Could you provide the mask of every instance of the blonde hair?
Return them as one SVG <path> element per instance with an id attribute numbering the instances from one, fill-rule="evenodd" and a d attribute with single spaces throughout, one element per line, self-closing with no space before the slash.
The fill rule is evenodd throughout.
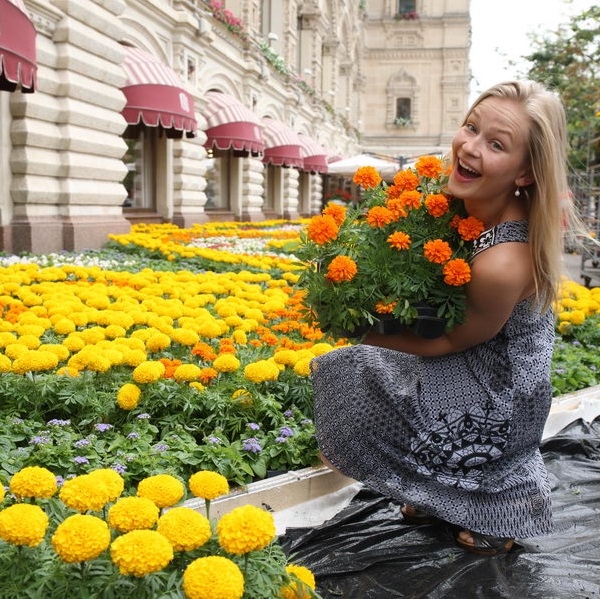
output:
<path id="1" fill-rule="evenodd" d="M 497 84 L 481 94 L 470 108 L 469 113 L 486 98 L 494 97 L 511 99 L 519 103 L 529 118 L 529 126 L 526 139 L 533 182 L 522 190 L 527 203 L 529 226 L 529 241 L 536 292 L 536 304 L 544 310 L 548 309 L 554 300 L 563 274 L 563 233 L 561 224 L 565 213 L 565 200 L 569 193 L 567 174 L 567 128 L 564 108 L 558 96 L 537 82 L 529 81 L 512 81 Z"/>

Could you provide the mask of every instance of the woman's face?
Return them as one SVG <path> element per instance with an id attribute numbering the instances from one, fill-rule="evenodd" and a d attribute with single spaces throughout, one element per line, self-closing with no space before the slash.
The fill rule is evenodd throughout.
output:
<path id="1" fill-rule="evenodd" d="M 517 186 L 523 186 L 532 182 L 529 176 L 528 151 L 526 144 L 530 124 L 529 119 L 520 104 L 512 99 L 489 97 L 484 100 L 471 111 L 465 123 L 457 132 L 452 142 L 453 166 L 448 186 L 449 193 L 466 201 L 498 201 L 513 197 Z"/>

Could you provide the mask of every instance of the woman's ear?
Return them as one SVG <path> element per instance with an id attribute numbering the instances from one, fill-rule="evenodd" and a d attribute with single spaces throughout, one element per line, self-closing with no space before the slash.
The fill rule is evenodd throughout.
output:
<path id="1" fill-rule="evenodd" d="M 521 187 L 525 187 L 531 185 L 535 181 L 533 176 L 529 174 L 526 174 L 516 179 L 515 182 L 516 186 Z"/>

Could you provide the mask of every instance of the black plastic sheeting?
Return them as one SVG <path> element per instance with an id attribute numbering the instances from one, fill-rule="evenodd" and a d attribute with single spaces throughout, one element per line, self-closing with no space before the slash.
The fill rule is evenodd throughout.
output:
<path id="1" fill-rule="evenodd" d="M 317 590 L 324 599 L 382 599 L 399 597 L 414 599 L 497 599 L 575 599 L 600 598 L 600 418 L 590 424 L 578 420 L 542 444 L 542 451 L 552 482 L 554 531 L 551 535 L 519 541 L 508 554 L 491 557 L 476 556 L 461 550 L 454 542 L 459 530 L 447 523 L 419 526 L 403 524 L 399 504 L 363 488 L 347 507 L 330 520 L 317 527 L 288 529 L 280 541 L 295 562 L 310 568 L 317 579 Z"/>

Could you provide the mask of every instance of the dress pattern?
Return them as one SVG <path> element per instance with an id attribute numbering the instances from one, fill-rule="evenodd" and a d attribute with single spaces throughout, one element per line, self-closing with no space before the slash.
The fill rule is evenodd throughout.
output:
<path id="1" fill-rule="evenodd" d="M 538 447 L 551 403 L 550 363 L 554 344 L 554 323 L 551 311 L 541 314 L 526 300 L 516 306 L 503 328 L 494 338 L 461 352 L 433 358 L 425 358 L 367 345 L 340 348 L 314 359 L 311 364 L 313 381 L 317 438 L 322 453 L 333 465 L 376 491 L 467 529 L 487 534 L 525 538 L 548 533 L 551 529 L 550 484 Z M 474 248 L 474 256 L 499 243 L 527 241 L 527 222 L 519 221 L 503 223 L 482 234 Z"/>

